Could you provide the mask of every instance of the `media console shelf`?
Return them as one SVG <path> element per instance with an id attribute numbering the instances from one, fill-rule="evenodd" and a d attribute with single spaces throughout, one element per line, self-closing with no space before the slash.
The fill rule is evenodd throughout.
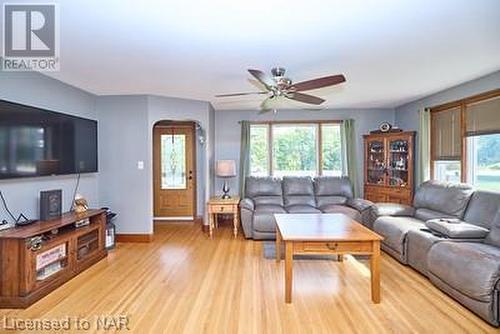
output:
<path id="1" fill-rule="evenodd" d="M 67 213 L 57 219 L 42 221 L 26 226 L 9 229 L 0 232 L 0 308 L 26 308 L 78 274 L 107 256 L 107 252 L 105 248 L 105 230 L 106 218 L 104 210 L 89 210 L 83 214 Z M 75 222 L 89 218 L 90 224 L 79 228 L 75 227 Z"/>

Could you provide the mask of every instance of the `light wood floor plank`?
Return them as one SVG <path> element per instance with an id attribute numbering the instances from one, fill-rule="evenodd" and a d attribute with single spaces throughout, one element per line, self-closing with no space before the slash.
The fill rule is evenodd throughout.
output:
<path id="1" fill-rule="evenodd" d="M 294 260 L 293 277 L 293 303 L 287 306 L 284 301 L 284 263 L 263 257 L 262 242 L 234 239 L 230 225 L 217 228 L 213 241 L 202 233 L 199 226 L 189 223 L 162 223 L 156 225 L 154 242 L 147 244 L 121 244 L 104 260 L 69 282 L 26 310 L 0 310 L 0 318 L 37 318 L 52 319 L 66 316 L 87 318 L 92 322 L 97 315 L 129 315 L 132 333 L 493 333 L 499 330 L 490 326 L 433 286 L 426 278 L 383 253 L 381 259 L 381 303 L 376 305 L 371 302 L 369 262 L 346 255 L 344 262 L 320 260 Z M 105 333 L 93 326 L 91 332 Z"/>

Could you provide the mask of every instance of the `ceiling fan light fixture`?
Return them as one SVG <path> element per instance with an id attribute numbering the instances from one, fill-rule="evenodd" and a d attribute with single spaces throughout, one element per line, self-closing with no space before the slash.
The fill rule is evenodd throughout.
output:
<path id="1" fill-rule="evenodd" d="M 271 69 L 271 74 L 276 78 L 280 78 L 284 76 L 286 71 L 286 69 L 282 67 L 275 67 Z"/>

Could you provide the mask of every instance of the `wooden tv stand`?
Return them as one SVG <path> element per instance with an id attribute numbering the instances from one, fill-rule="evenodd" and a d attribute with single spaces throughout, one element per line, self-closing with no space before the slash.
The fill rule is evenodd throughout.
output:
<path id="1" fill-rule="evenodd" d="M 89 210 L 82 214 L 69 213 L 64 214 L 59 218 L 47 221 L 40 221 L 26 226 L 9 229 L 0 232 L 0 308 L 26 308 L 78 274 L 107 256 L 107 251 L 105 247 L 105 234 L 106 218 L 104 210 Z M 90 224 L 84 227 L 76 228 L 74 223 L 86 218 L 90 219 Z M 43 237 L 39 248 L 36 247 L 36 241 Z M 56 235 L 52 231 L 57 231 Z"/>

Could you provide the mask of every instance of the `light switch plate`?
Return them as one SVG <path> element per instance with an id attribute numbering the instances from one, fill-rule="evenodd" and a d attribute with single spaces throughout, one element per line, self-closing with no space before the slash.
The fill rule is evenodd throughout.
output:
<path id="1" fill-rule="evenodd" d="M 137 163 L 137 167 L 139 170 L 143 170 L 144 168 L 144 161 L 138 161 Z"/>

